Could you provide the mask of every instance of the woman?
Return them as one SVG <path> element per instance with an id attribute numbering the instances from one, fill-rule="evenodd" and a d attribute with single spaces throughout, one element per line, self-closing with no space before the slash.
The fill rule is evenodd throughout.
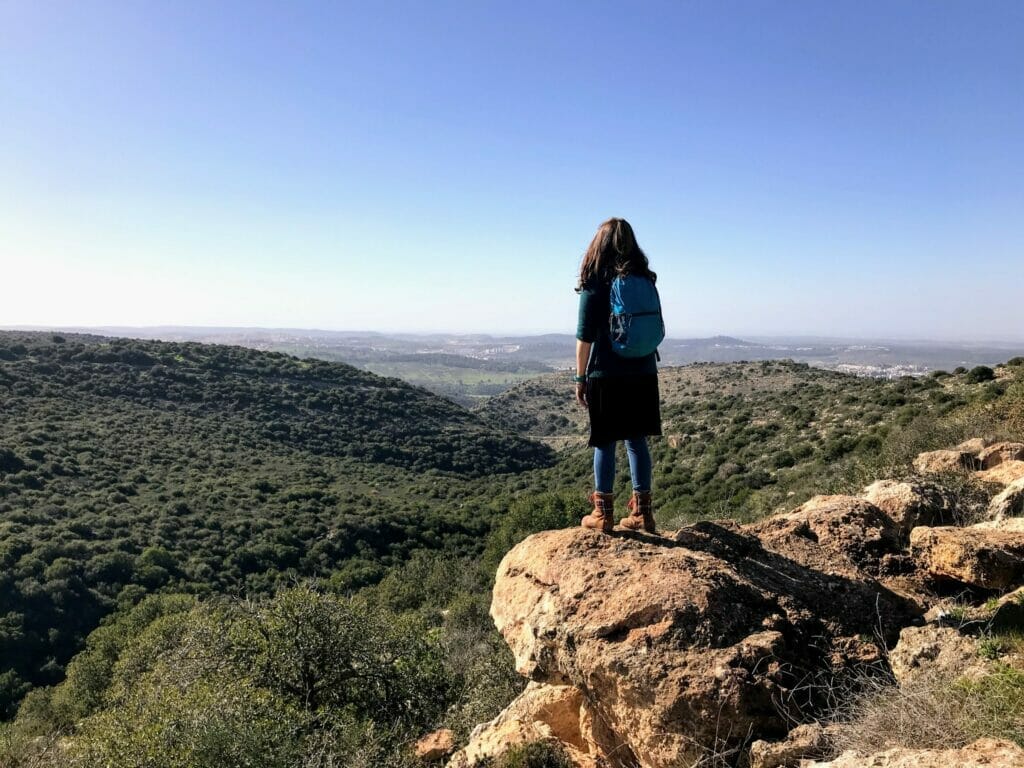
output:
<path id="1" fill-rule="evenodd" d="M 641 357 L 623 357 L 613 349 L 610 327 L 610 297 L 613 279 L 626 276 L 656 280 L 628 222 L 619 218 L 612 218 L 601 225 L 583 257 L 576 290 L 580 294 L 576 354 L 576 400 L 589 412 L 590 428 L 589 445 L 594 448 L 595 489 L 590 497 L 595 509 L 581 520 L 584 527 L 610 532 L 614 526 L 613 510 L 616 443 L 624 440 L 630 467 L 633 490 L 628 506 L 629 513 L 620 524 L 630 530 L 655 531 L 651 494 L 652 464 L 647 442 L 648 435 L 661 435 L 656 351 Z"/>

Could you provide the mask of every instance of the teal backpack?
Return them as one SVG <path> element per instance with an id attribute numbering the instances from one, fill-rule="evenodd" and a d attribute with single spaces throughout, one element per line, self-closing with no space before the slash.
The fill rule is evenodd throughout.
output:
<path id="1" fill-rule="evenodd" d="M 610 293 L 610 337 L 613 350 L 622 357 L 633 358 L 644 357 L 656 352 L 659 345 L 665 338 L 665 330 L 659 295 L 653 281 L 644 276 L 624 275 L 613 278 Z"/>

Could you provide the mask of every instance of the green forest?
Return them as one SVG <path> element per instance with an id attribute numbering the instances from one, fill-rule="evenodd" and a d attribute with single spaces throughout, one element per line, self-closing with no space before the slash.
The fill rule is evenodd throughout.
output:
<path id="1" fill-rule="evenodd" d="M 532 531 L 576 524 L 590 481 L 584 422 L 562 374 L 549 374 L 518 385 L 471 411 L 411 385 L 341 364 L 233 347 L 48 334 L 0 333 L 0 716 L 0 766 L 410 766 L 409 740 L 443 724 L 461 736 L 502 709 L 522 685 L 486 613 L 493 571 L 504 552 Z M 784 362 L 695 365 L 661 371 L 664 436 L 653 441 L 658 516 L 663 526 L 722 516 L 752 520 L 817 493 L 853 489 L 878 476 L 900 476 L 915 452 L 977 433 L 1018 435 L 1024 424 L 1024 359 L 1004 365 L 889 381 L 857 378 Z"/>
<path id="2" fill-rule="evenodd" d="M 482 418 L 423 390 L 347 366 L 234 347 L 4 333 L 0 337 L 0 581 L 0 712 L 8 716 L 30 686 L 60 681 L 66 663 L 103 616 L 151 591 L 172 588 L 194 593 L 263 591 L 298 577 L 330 578 L 347 589 L 380 579 L 384 567 L 421 548 L 448 548 L 468 554 L 486 528 L 480 480 L 552 465 L 555 456 L 549 448 L 490 427 Z"/>

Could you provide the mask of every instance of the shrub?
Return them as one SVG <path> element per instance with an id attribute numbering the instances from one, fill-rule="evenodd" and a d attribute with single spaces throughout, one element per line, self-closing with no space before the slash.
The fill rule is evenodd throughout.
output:
<path id="1" fill-rule="evenodd" d="M 229 765 L 257 765 L 267 768 L 287 768 L 299 764 L 302 753 L 294 732 L 306 726 L 302 713 L 269 692 L 254 686 L 251 682 L 230 677 L 215 677 L 194 681 L 184 689 L 171 683 L 157 672 L 134 688 L 120 706 L 109 709 L 87 721 L 73 747 L 82 768 L 103 768 L 114 765 L 124 768 L 216 768 Z"/>
<path id="2" fill-rule="evenodd" d="M 195 605 L 195 598 L 182 595 L 156 595 L 147 598 L 131 609 L 95 631 L 89 636 L 86 647 L 68 666 L 66 680 L 54 690 L 52 698 L 52 716 L 57 727 L 67 727 L 98 710 L 113 679 L 114 667 L 123 652 L 157 619 L 187 612 Z"/>
<path id="3" fill-rule="evenodd" d="M 576 526 L 587 511 L 587 503 L 583 494 L 548 493 L 515 502 L 501 518 L 498 524 L 489 537 L 485 549 L 482 566 L 486 571 L 493 574 L 502 557 L 516 544 L 530 535 L 541 531 Z"/>
<path id="4" fill-rule="evenodd" d="M 979 738 L 988 737 L 1010 739 L 1024 746 L 1024 672 L 1003 665 L 981 679 L 968 681 L 941 674 L 923 675 L 898 686 L 889 681 L 878 679 L 865 681 L 865 689 L 839 713 L 840 721 L 833 742 L 837 752 L 852 749 L 868 753 L 877 752 L 893 747 L 947 749 L 962 747 Z"/>
<path id="5" fill-rule="evenodd" d="M 249 603 L 227 610 L 226 653 L 237 666 L 239 675 L 252 676 L 256 683 L 313 712 L 322 708 L 354 712 L 358 717 L 405 727 L 428 727 L 445 711 L 452 694 L 435 643 L 421 624 L 410 617 L 396 617 L 384 611 L 365 606 L 361 601 L 318 592 L 304 585 L 281 592 L 271 600 Z"/>
<path id="6" fill-rule="evenodd" d="M 572 768 L 572 763 L 565 751 L 557 745 L 543 741 L 538 741 L 512 747 L 495 760 L 488 760 L 477 763 L 475 768 Z"/>
<path id="7" fill-rule="evenodd" d="M 796 459 L 792 453 L 788 450 L 779 450 L 772 455 L 771 460 L 771 464 L 776 468 L 781 468 L 792 467 L 796 463 Z"/>
<path id="8" fill-rule="evenodd" d="M 191 598 L 173 596 L 150 598 L 92 634 L 87 650 L 69 667 L 69 680 L 52 691 L 40 690 L 27 697 L 25 710 L 10 732 L 0 734 L 0 765 L 6 765 L 35 738 L 71 733 L 62 756 L 82 768 L 116 765 L 128 768 L 213 768 L 226 765 L 297 766 L 308 768 L 331 765 L 398 766 L 408 738 L 437 724 L 455 701 L 455 680 L 436 632 L 411 616 L 399 616 L 372 606 L 367 600 L 320 593 L 306 585 L 278 592 L 273 598 L 246 602 L 220 600 L 194 605 Z M 29 763 L 38 768 L 51 763 Z"/>
<path id="9" fill-rule="evenodd" d="M 401 612 L 420 610 L 440 611 L 461 591 L 486 590 L 486 583 L 481 583 L 480 571 L 472 562 L 443 552 L 416 551 L 407 562 L 393 569 L 375 586 L 364 591 L 364 595 L 392 611 Z"/>
<path id="10" fill-rule="evenodd" d="M 980 365 L 971 369 L 967 374 L 966 378 L 969 383 L 979 383 L 995 379 L 995 372 L 991 367 Z"/>

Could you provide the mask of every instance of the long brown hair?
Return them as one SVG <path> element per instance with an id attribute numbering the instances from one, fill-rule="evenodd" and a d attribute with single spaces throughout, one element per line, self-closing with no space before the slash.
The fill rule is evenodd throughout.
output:
<path id="1" fill-rule="evenodd" d="M 616 276 L 631 274 L 645 276 L 656 282 L 656 274 L 650 269 L 648 259 L 637 243 L 633 229 L 626 219 L 618 218 L 610 218 L 601 224 L 583 257 L 576 291 L 581 291 L 586 284 L 594 280 L 607 281 Z"/>

